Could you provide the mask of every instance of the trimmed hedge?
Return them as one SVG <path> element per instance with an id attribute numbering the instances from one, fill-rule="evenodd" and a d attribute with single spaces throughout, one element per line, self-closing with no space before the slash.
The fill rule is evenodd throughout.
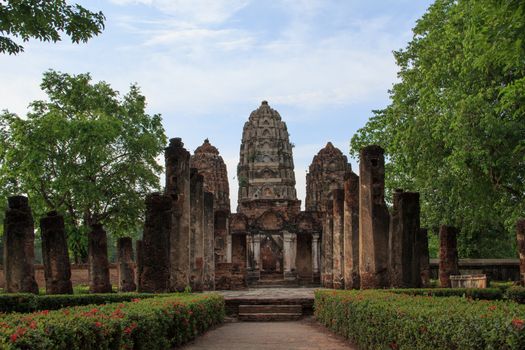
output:
<path id="1" fill-rule="evenodd" d="M 453 296 L 464 297 L 473 299 L 492 300 L 499 300 L 503 299 L 504 295 L 503 291 L 498 288 L 486 288 L 482 289 L 474 288 L 438 288 L 416 289 L 412 289 L 409 288 L 405 289 L 390 289 L 389 291 L 394 293 L 401 294 L 405 294 L 415 296 L 423 296 L 446 297 Z"/>
<path id="2" fill-rule="evenodd" d="M 475 301 L 471 299 L 456 297 L 415 296 L 376 290 L 365 291 L 316 291 L 315 300 L 315 315 L 318 320 L 333 331 L 350 339 L 363 349 L 416 349 L 420 350 L 449 349 L 525 349 L 525 307 L 512 302 L 498 301 Z"/>
<path id="3" fill-rule="evenodd" d="M 87 349 L 168 349 L 186 342 L 213 326 L 223 321 L 224 315 L 224 299 L 217 294 L 182 295 L 140 300 L 136 299 L 130 302 L 108 304 L 99 306 L 81 306 L 52 311 L 47 310 L 29 314 L 13 313 L 0 317 L 0 349 Z"/>
<path id="4" fill-rule="evenodd" d="M 4 313 L 17 312 L 25 313 L 43 310 L 56 310 L 66 307 L 96 304 L 101 304 L 130 301 L 133 299 L 141 299 L 164 296 L 175 295 L 173 294 L 159 294 L 137 293 L 120 293 L 68 295 L 38 295 L 26 293 L 17 293 L 15 294 L 0 294 L 0 312 Z"/>
<path id="5" fill-rule="evenodd" d="M 505 297 L 510 300 L 514 301 L 520 304 L 525 304 L 525 287 L 515 286 L 507 288 L 507 289 L 505 293 Z"/>

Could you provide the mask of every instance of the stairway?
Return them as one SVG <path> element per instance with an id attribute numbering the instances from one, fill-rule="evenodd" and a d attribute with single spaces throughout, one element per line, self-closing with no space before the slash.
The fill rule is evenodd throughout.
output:
<path id="1" fill-rule="evenodd" d="M 239 305 L 238 321 L 264 322 L 271 321 L 292 321 L 299 320 L 302 316 L 302 305 L 261 305 Z"/>

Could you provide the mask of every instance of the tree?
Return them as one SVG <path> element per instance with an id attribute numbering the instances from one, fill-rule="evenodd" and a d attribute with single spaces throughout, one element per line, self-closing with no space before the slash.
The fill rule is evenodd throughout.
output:
<path id="1" fill-rule="evenodd" d="M 393 53 L 400 69 L 398 76 L 400 80 L 390 92 L 391 102 L 385 109 L 374 112 L 374 116 L 351 140 L 351 151 L 355 157 L 362 146 L 374 143 L 384 146 L 389 162 L 387 166 L 387 188 L 401 187 L 422 192 L 422 223 L 435 230 L 439 224 L 452 224 L 462 229 L 459 240 L 461 255 L 473 257 L 491 257 L 514 256 L 514 226 L 517 218 L 525 214 L 525 3 L 519 0 L 497 1 L 437 0 L 417 23 L 413 38 L 406 48 Z"/>
<path id="2" fill-rule="evenodd" d="M 44 74 L 41 86 L 48 96 L 50 101 L 33 101 L 26 119 L 5 111 L 1 116 L 1 132 L 4 137 L 0 147 L 0 152 L 3 156 L 0 162 L 0 182 L 9 193 L 28 193 L 36 218 L 51 210 L 56 210 L 64 214 L 68 225 L 70 246 L 78 260 L 85 255 L 86 232 L 92 224 L 101 223 L 115 236 L 139 232 L 143 216 L 145 194 L 159 188 L 159 175 L 162 169 L 156 159 L 162 151 L 166 141 L 160 115 L 151 116 L 145 113 L 145 100 L 136 85 L 131 85 L 129 92 L 122 97 L 105 82 L 91 83 L 90 74 L 81 74 L 76 76 L 50 71 Z"/>
<path id="3" fill-rule="evenodd" d="M 19 38 L 26 42 L 31 38 L 46 41 L 56 42 L 61 40 L 61 33 L 65 32 L 74 43 L 86 42 L 91 38 L 101 33 L 104 28 L 104 22 L 105 18 L 102 12 L 92 12 L 77 4 L 73 5 L 68 5 L 65 0 L 48 1 L 44 0 L 9 0 L 0 2 L 0 53 L 18 54 L 23 51 L 23 47 L 11 38 Z"/>

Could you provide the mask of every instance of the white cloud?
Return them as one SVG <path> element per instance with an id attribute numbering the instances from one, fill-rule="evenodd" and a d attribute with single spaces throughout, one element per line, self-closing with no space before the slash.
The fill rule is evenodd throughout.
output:
<path id="1" fill-rule="evenodd" d="M 224 22 L 249 3 L 249 0 L 110 0 L 119 5 L 140 4 L 152 6 L 167 14 L 184 20 L 188 22 L 199 24 L 215 24 Z"/>

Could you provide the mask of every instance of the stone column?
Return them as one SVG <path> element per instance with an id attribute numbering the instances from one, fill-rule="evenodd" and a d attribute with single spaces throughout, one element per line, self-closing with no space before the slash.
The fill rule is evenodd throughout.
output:
<path id="1" fill-rule="evenodd" d="M 204 226 L 205 230 L 204 235 L 204 290 L 210 291 L 215 289 L 215 251 L 214 208 L 214 195 L 209 192 L 204 192 Z"/>
<path id="2" fill-rule="evenodd" d="M 157 193 L 153 193 L 146 196 L 146 211 L 142 244 L 137 246 L 138 260 L 141 272 L 139 281 L 138 292 L 159 293 L 170 291 L 170 261 L 171 247 L 170 240 L 172 231 L 171 226 L 173 200 L 170 196 Z"/>
<path id="3" fill-rule="evenodd" d="M 28 198 L 23 196 L 14 196 L 8 198 L 8 207 L 5 214 L 4 225 L 4 262 L 5 290 L 9 293 L 31 293 L 38 294 L 38 287 L 35 280 L 34 257 L 34 222 L 30 206 L 29 208 Z"/>
<path id="4" fill-rule="evenodd" d="M 136 249 L 135 247 L 136 253 L 136 284 L 138 289 L 140 289 L 141 283 L 141 278 L 143 263 L 143 249 L 144 245 L 143 244 L 143 240 L 137 240 L 136 243 Z"/>
<path id="5" fill-rule="evenodd" d="M 254 267 L 255 269 L 260 271 L 261 267 L 261 259 L 260 252 L 261 246 L 260 248 L 261 239 L 261 235 L 259 234 L 254 234 L 253 237 L 253 243 L 254 263 Z"/>
<path id="6" fill-rule="evenodd" d="M 93 224 L 88 235 L 88 262 L 90 283 L 90 287 L 89 289 L 91 293 L 111 293 L 112 289 L 110 281 L 109 264 L 107 250 L 107 237 L 106 232 L 101 224 Z"/>
<path id="7" fill-rule="evenodd" d="M 71 280 L 71 270 L 65 230 L 64 218 L 55 211 L 51 211 L 44 217 L 40 219 L 40 227 L 42 243 L 42 256 L 44 268 L 44 273 L 46 285 L 46 294 L 73 294 L 73 290 Z"/>
<path id="8" fill-rule="evenodd" d="M 319 240 L 320 236 L 319 233 L 313 233 L 312 236 L 312 264 L 313 280 L 316 281 L 319 277 L 319 253 L 318 255 L 319 249 Z"/>
<path id="9" fill-rule="evenodd" d="M 343 253 L 344 245 L 344 190 L 340 189 L 336 189 L 332 191 L 333 203 L 333 258 L 332 262 L 333 280 L 333 289 L 344 289 L 344 273 L 343 269 L 344 265 Z"/>
<path id="10" fill-rule="evenodd" d="M 192 168 L 190 178 L 190 216 L 191 220 L 190 231 L 190 264 L 191 268 L 190 283 L 193 291 L 203 291 L 204 265 L 204 237 L 205 233 L 204 222 L 204 177 L 198 173 L 197 169 Z"/>
<path id="11" fill-rule="evenodd" d="M 440 287 L 447 288 L 451 287 L 450 275 L 459 275 L 457 246 L 457 235 L 458 231 L 455 227 L 443 225 L 441 225 L 439 233 L 440 239 L 440 252 L 439 271 Z"/>
<path id="12" fill-rule="evenodd" d="M 133 265 L 133 250 L 132 241 L 131 237 L 120 237 L 117 242 L 117 264 L 119 280 L 119 291 L 124 292 L 130 292 L 134 291 L 138 288 L 135 283 L 134 278 L 135 273 Z"/>
<path id="13" fill-rule="evenodd" d="M 232 237 L 230 232 L 228 232 L 226 236 L 227 248 L 226 256 L 227 260 L 226 262 L 228 263 L 232 263 Z"/>
<path id="14" fill-rule="evenodd" d="M 379 288 L 384 288 L 389 285 L 388 270 L 388 257 L 389 213 L 384 198 L 384 152 L 382 148 L 373 144 L 360 150 L 360 169 L 359 238 L 359 255 L 360 289 Z"/>
<path id="15" fill-rule="evenodd" d="M 343 251 L 344 255 L 344 281 L 345 289 L 357 289 L 360 287 L 359 282 L 359 176 L 350 171 L 345 174 L 344 183 L 344 247 Z"/>
<path id="16" fill-rule="evenodd" d="M 323 225 L 321 255 L 321 283 L 323 287 L 328 288 L 333 288 L 333 276 L 332 272 L 333 260 L 333 200 L 326 200 L 326 211 L 324 214 Z"/>
<path id="17" fill-rule="evenodd" d="M 166 194 L 170 196 L 173 202 L 173 207 L 171 231 L 170 236 L 170 289 L 173 291 L 184 291 L 185 288 L 190 285 L 190 199 L 190 154 L 184 147 L 180 138 L 175 138 L 170 140 L 169 146 L 165 150 L 166 176 Z"/>
<path id="18" fill-rule="evenodd" d="M 255 268 L 253 264 L 253 235 L 251 234 L 247 234 L 246 237 L 246 266 L 248 271 L 250 271 L 254 269 Z"/>
<path id="19" fill-rule="evenodd" d="M 521 285 L 525 285 L 525 219 L 520 219 L 517 221 L 516 228 L 517 246 L 519 255 L 520 265 L 520 277 Z"/>
<path id="20" fill-rule="evenodd" d="M 294 245 L 296 242 L 296 233 L 291 233 L 287 231 L 283 231 L 283 263 L 284 279 L 292 280 L 296 279 L 296 275 L 294 267 L 295 264 L 294 259 Z"/>
<path id="21" fill-rule="evenodd" d="M 428 230 L 425 228 L 420 228 L 418 233 L 416 237 L 416 249 L 419 254 L 415 255 L 419 257 L 420 279 L 420 284 L 422 288 L 426 288 L 430 286 L 430 264 L 429 259 L 428 236 Z"/>
<path id="22" fill-rule="evenodd" d="M 391 287 L 396 288 L 416 288 L 420 286 L 420 270 L 419 266 L 420 262 L 418 253 L 415 245 L 417 236 L 420 228 L 420 218 L 419 193 L 413 192 L 405 192 L 398 188 L 393 195 L 393 209 L 391 215 L 389 241 L 389 270 Z"/>

